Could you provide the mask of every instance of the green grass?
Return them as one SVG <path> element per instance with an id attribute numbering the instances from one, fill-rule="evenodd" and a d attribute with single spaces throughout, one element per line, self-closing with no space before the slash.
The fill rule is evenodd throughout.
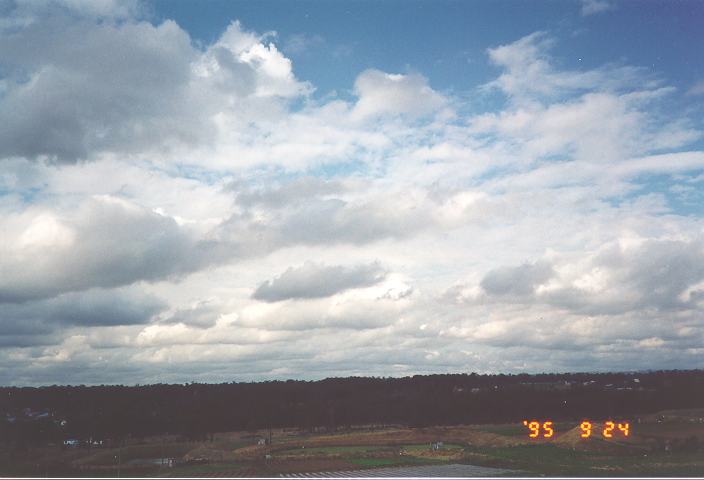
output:
<path id="1" fill-rule="evenodd" d="M 536 475 L 563 476 L 690 476 L 701 476 L 704 472 L 704 460 L 701 452 L 667 454 L 669 453 L 617 455 L 577 451 L 548 444 L 493 448 L 485 447 L 470 447 L 464 461 L 473 464 L 514 469 Z"/>
<path id="2" fill-rule="evenodd" d="M 480 448 L 476 447 L 470 448 L 466 460 L 470 463 L 528 471 L 534 473 L 552 475 L 576 475 L 588 473 L 592 476 L 598 473 L 591 471 L 591 466 L 599 464 L 595 455 L 590 453 L 561 448 L 548 444 L 531 445 L 493 448 L 487 447 Z"/>
<path id="3" fill-rule="evenodd" d="M 386 449 L 386 447 L 372 446 L 332 446 L 328 447 L 321 447 L 299 448 L 287 450 L 278 453 L 289 455 L 309 455 L 332 454 L 343 454 L 341 455 L 364 453 L 382 450 Z"/>
<path id="4" fill-rule="evenodd" d="M 691 435 L 700 436 L 704 433 L 704 426 L 703 424 L 677 420 L 659 423 L 653 423 L 631 424 L 631 430 L 634 434 L 660 436 L 660 435 L 673 436 L 682 436 L 686 437 Z"/>
<path id="5" fill-rule="evenodd" d="M 435 460 L 412 457 L 403 457 L 399 456 L 398 458 L 357 458 L 349 459 L 348 461 L 353 464 L 362 467 L 367 467 L 371 468 L 413 464 L 431 464 L 442 463 Z"/>
<path id="6" fill-rule="evenodd" d="M 630 474 L 646 476 L 650 475 L 665 476 L 701 476 L 704 472 L 704 455 L 700 452 L 681 452 L 675 453 L 660 452 L 656 453 L 649 453 L 645 456 L 641 455 L 618 458 L 613 458 L 612 463 L 622 468 Z"/>

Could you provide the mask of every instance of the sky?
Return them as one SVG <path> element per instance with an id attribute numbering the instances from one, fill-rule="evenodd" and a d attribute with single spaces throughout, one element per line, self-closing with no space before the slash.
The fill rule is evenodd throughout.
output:
<path id="1" fill-rule="evenodd" d="M 697 1 L 293 1 L 228 2 L 75 0 L 0 1 L 0 385 L 113 384 L 254 381 L 361 375 L 382 377 L 434 373 L 519 373 L 704 368 L 704 29 L 704 3 Z"/>

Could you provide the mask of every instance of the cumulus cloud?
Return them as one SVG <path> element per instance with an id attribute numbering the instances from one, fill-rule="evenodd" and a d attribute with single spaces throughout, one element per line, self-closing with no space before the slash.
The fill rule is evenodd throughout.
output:
<path id="1" fill-rule="evenodd" d="M 273 42 L 266 43 L 266 36 L 259 36 L 242 30 L 239 21 L 232 22 L 217 42 L 206 51 L 195 67 L 196 77 L 213 81 L 222 88 L 241 87 L 234 91 L 242 96 L 252 94 L 257 97 L 295 97 L 309 92 L 311 85 L 298 81 L 293 74 L 291 61 L 281 53 Z M 249 85 L 240 82 L 249 80 Z M 229 97 L 230 103 L 234 99 Z M 220 100 L 229 99 L 225 97 Z"/>
<path id="2" fill-rule="evenodd" d="M 15 302 L 54 296 L 61 293 L 88 289 L 94 287 L 112 287 L 126 285 L 142 280 L 153 281 L 164 278 L 175 277 L 202 267 L 220 259 L 217 245 L 197 238 L 170 218 L 122 200 L 109 197 L 97 197 L 86 202 L 75 213 L 67 215 L 50 211 L 31 211 L 6 220 L 9 236 L 5 238 L 2 247 L 6 254 L 0 261 L 3 274 L 0 284 L 0 302 Z"/>
<path id="3" fill-rule="evenodd" d="M 371 286 L 383 280 L 385 273 L 378 263 L 352 266 L 330 266 L 309 262 L 297 267 L 290 267 L 276 278 L 263 282 L 254 292 L 252 296 L 255 299 L 270 302 L 274 302 L 291 299 L 300 299 L 319 298 L 331 296 L 349 289 Z"/>
<path id="4" fill-rule="evenodd" d="M 91 290 L 83 293 L 70 293 L 62 295 L 45 302 L 49 311 L 40 313 L 42 317 L 48 318 L 53 322 L 86 327 L 95 326 L 135 325 L 147 323 L 152 316 L 165 308 L 165 304 L 154 297 L 134 291 L 120 292 L 115 293 L 103 290 Z M 35 306 L 42 304 L 22 304 Z"/>
<path id="5" fill-rule="evenodd" d="M 611 245 L 605 247 L 593 256 L 580 275 L 566 285 L 545 291 L 545 299 L 552 304 L 579 312 L 593 314 L 619 314 L 650 309 L 661 312 L 676 310 L 698 310 L 701 299 L 701 283 L 704 279 L 704 252 L 701 240 L 688 241 L 674 240 L 647 240 L 631 246 Z"/>
<path id="6" fill-rule="evenodd" d="M 97 22 L 90 18 L 77 21 L 68 15 L 57 15 L 29 24 L 5 36 L 0 47 L 0 60 L 8 71 L 0 104 L 0 157 L 16 156 L 70 162 L 88 158 L 99 152 L 140 152 L 174 148 L 180 145 L 204 145 L 214 142 L 219 128 L 230 128 L 233 122 L 251 122 L 256 117 L 265 118 L 284 99 L 306 94 L 310 86 L 295 79 L 290 62 L 266 39 L 243 30 L 237 22 L 231 24 L 216 43 L 201 52 L 194 46 L 188 34 L 171 20 L 155 26 L 145 21 Z"/>
<path id="7" fill-rule="evenodd" d="M 704 275 L 704 251 L 701 240 L 642 239 L 632 242 L 615 242 L 604 245 L 596 251 L 580 258 L 562 256 L 516 266 L 506 266 L 494 269 L 485 274 L 480 283 L 482 290 L 490 296 L 501 296 L 503 302 L 530 305 L 545 305 L 561 308 L 576 314 L 597 315 L 618 315 L 649 310 L 655 312 L 693 312 L 697 310 L 702 299 Z M 482 302 L 481 296 L 463 294 L 463 289 L 455 286 L 446 293 L 451 298 Z"/>
<path id="8" fill-rule="evenodd" d="M 481 282 L 481 286 L 489 295 L 529 295 L 534 293 L 536 287 L 544 283 L 551 278 L 554 274 L 551 266 L 543 261 L 538 263 L 526 264 L 515 267 L 502 267 L 492 270 L 485 275 Z"/>
<path id="9" fill-rule="evenodd" d="M 54 344 L 75 327 L 83 329 L 147 324 L 158 313 L 168 306 L 157 298 L 134 289 L 122 289 L 114 290 L 92 289 L 87 291 L 62 294 L 50 299 L 46 299 L 33 302 L 3 304 L 0 316 L 0 343 L 7 345 L 20 344 L 24 346 Z"/>
<path id="10" fill-rule="evenodd" d="M 301 332 L 315 330 L 326 330 L 333 331 L 340 329 L 361 331 L 376 330 L 383 328 L 388 328 L 396 322 L 407 306 L 393 301 L 380 299 L 366 298 L 362 296 L 352 296 L 341 300 L 331 301 L 327 299 L 313 298 L 306 302 L 283 303 L 271 303 L 262 308 L 255 306 L 245 309 L 237 320 L 237 325 L 260 328 L 268 331 Z M 359 339 L 360 347 L 364 347 L 364 339 Z M 366 334 L 365 339 L 373 341 L 372 337 Z"/>
<path id="11" fill-rule="evenodd" d="M 12 67 L 5 94 L 0 101 L 0 156 L 44 157 L 64 162 L 72 162 L 100 149 L 125 150 L 141 150 L 161 138 L 186 141 L 195 139 L 198 134 L 189 118 L 189 107 L 180 99 L 188 96 L 190 65 L 196 54 L 186 33 L 170 20 L 156 27 L 144 22 L 105 26 L 101 27 L 88 20 L 77 23 L 62 17 L 53 18 L 33 24 L 5 38 L 0 47 L 0 61 Z"/>
<path id="12" fill-rule="evenodd" d="M 359 195 L 327 194 L 335 186 L 320 184 L 312 189 L 305 187 L 305 194 L 299 190 L 299 184 L 294 183 L 290 188 L 258 193 L 247 193 L 237 197 L 245 208 L 231 217 L 217 230 L 223 242 L 232 242 L 244 255 L 260 255 L 291 246 L 302 245 L 316 246 L 341 244 L 362 245 L 386 240 L 407 238 L 429 229 L 438 224 L 439 219 L 435 218 L 437 206 L 422 195 L 415 197 L 399 192 Z M 280 202 L 283 195 L 291 201 Z"/>
<path id="13" fill-rule="evenodd" d="M 97 289 L 84 292 L 63 294 L 49 300 L 45 300 L 41 302 L 7 305 L 6 308 L 20 310 L 22 318 L 26 319 L 31 317 L 47 319 L 56 326 L 69 325 L 88 327 L 101 326 L 136 325 L 148 323 L 151 317 L 167 307 L 162 301 L 152 296 L 135 291 L 115 292 Z M 38 309 L 37 313 L 32 313 L 32 309 Z"/>
<path id="14" fill-rule="evenodd" d="M 185 308 L 180 308 L 163 320 L 163 323 L 172 324 L 183 324 L 190 327 L 203 328 L 209 328 L 215 325 L 217 320 L 221 316 L 221 303 L 216 299 L 199 300 Z"/>
<path id="15" fill-rule="evenodd" d="M 497 78 L 469 92 L 442 93 L 422 73 L 359 72 L 348 97 L 321 91 L 296 77 L 293 62 L 285 55 L 310 46 L 332 52 L 313 38 L 291 38 L 279 48 L 276 35 L 255 33 L 234 21 L 210 44 L 199 45 L 174 21 L 154 23 L 120 3 L 51 3 L 20 9 L 0 22 L 0 217 L 3 227 L 0 243 L 0 383 L 219 381 L 336 375 L 388 375 L 467 370 L 494 371 L 637 368 L 699 365 L 704 331 L 700 313 L 704 296 L 701 220 L 696 206 L 704 159 L 699 121 L 677 107 L 683 94 L 649 69 L 617 63 L 582 69 L 563 68 L 555 36 L 542 31 L 487 50 Z M 490 111 L 476 108 L 491 94 Z"/>
<path id="16" fill-rule="evenodd" d="M 425 78 L 418 74 L 391 74 L 376 70 L 366 70 L 359 75 L 355 81 L 354 90 L 358 98 L 352 113 L 353 118 L 362 119 L 375 116 L 403 114 L 413 116 L 426 115 L 437 111 L 446 104 L 446 100 L 443 96 L 432 89 Z"/>

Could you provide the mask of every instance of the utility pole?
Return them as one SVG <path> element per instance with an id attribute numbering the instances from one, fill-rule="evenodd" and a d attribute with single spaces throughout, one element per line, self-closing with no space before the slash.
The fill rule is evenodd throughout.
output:
<path id="1" fill-rule="evenodd" d="M 118 448 L 118 468 L 117 477 L 120 478 L 121 474 L 121 444 Z"/>

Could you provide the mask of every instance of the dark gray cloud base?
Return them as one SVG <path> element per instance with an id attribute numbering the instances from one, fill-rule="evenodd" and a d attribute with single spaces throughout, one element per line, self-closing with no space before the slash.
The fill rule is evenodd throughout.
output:
<path id="1" fill-rule="evenodd" d="M 154 296 L 141 293 L 137 290 L 114 290 L 92 289 L 84 292 L 73 292 L 60 295 L 54 298 L 31 302 L 2 304 L 2 313 L 0 313 L 0 337 L 21 335 L 28 336 L 40 336 L 72 327 L 98 327 L 147 324 L 153 316 L 166 308 L 166 304 Z M 42 339 L 34 337 L 33 343 L 42 343 Z"/>
<path id="2" fill-rule="evenodd" d="M 264 282 L 257 288 L 253 294 L 254 299 L 271 302 L 293 299 L 307 299 L 328 297 L 350 289 L 371 286 L 383 280 L 386 274 L 378 263 L 353 266 L 328 266 L 310 262 L 298 267 L 291 267 L 275 278 Z"/>
<path id="3" fill-rule="evenodd" d="M 485 291 L 491 295 L 528 295 L 533 294 L 536 287 L 550 279 L 554 273 L 551 266 L 544 262 L 530 264 L 525 264 L 513 267 L 501 267 L 488 272 L 481 282 L 481 286 Z"/>

